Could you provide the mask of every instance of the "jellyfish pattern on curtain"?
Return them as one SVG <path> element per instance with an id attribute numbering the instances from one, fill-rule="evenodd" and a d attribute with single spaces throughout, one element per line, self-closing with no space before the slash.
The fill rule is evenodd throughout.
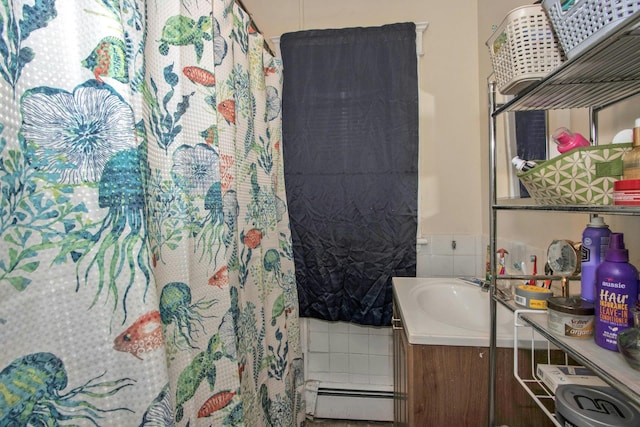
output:
<path id="1" fill-rule="evenodd" d="M 296 288 L 282 168 L 280 98 L 282 79 L 281 63 L 264 49 L 264 38 L 253 28 L 248 15 L 231 0 L 185 0 L 169 2 L 154 0 L 0 0 L 0 379 L 0 426 L 300 426 L 304 419 L 303 381 Z"/>

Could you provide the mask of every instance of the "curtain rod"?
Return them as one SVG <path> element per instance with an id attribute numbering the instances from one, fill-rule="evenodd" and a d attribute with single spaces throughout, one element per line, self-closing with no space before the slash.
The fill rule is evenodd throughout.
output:
<path id="1" fill-rule="evenodd" d="M 269 45 L 266 39 L 258 27 L 254 20 L 252 16 L 248 11 L 248 10 L 244 5 L 241 0 L 234 0 L 234 1 L 249 17 L 251 21 L 251 25 L 253 26 L 255 30 L 263 36 L 263 43 L 264 47 L 271 55 L 275 57 L 276 56 L 274 52 Z"/>

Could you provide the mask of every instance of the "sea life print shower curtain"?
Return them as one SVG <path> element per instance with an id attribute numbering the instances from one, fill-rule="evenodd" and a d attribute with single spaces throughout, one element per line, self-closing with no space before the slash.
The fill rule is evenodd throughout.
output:
<path id="1" fill-rule="evenodd" d="M 281 64 L 264 49 L 264 39 L 252 25 L 247 12 L 230 0 L 73 0 L 0 0 L 0 317 L 0 426 L 298 426 L 304 422 L 303 381 L 296 288 L 281 157 Z"/>

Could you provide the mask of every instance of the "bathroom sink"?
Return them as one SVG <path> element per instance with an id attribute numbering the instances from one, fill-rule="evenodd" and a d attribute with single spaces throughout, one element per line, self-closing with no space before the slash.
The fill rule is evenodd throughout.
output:
<path id="1" fill-rule="evenodd" d="M 490 318 L 489 313 L 490 307 L 489 293 L 476 286 L 455 278 L 417 278 L 393 277 L 393 291 L 404 322 L 403 326 L 411 344 L 421 344 L 474 346 L 489 347 Z M 497 344 L 501 347 L 513 347 L 513 313 L 501 305 L 497 303 Z"/>
<path id="2" fill-rule="evenodd" d="M 426 321 L 438 321 L 456 327 L 481 332 L 487 332 L 490 324 L 489 307 L 489 301 L 485 292 L 478 292 L 478 288 L 466 284 L 454 283 L 437 283 L 427 286 L 418 286 L 411 290 L 411 296 L 416 299 L 420 308 L 427 317 Z"/>

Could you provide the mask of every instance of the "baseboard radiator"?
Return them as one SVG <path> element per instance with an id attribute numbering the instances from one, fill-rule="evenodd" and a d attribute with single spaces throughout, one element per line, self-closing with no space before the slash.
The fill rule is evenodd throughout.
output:
<path id="1" fill-rule="evenodd" d="M 387 388 L 377 389 L 361 389 L 356 386 L 351 385 L 335 384 L 311 380 L 306 382 L 306 395 L 307 417 L 312 419 L 319 418 L 377 421 L 393 421 L 393 391 Z"/>

